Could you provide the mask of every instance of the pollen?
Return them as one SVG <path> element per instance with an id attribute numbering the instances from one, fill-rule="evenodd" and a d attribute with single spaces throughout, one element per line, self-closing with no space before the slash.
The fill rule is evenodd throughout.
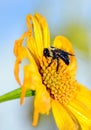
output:
<path id="1" fill-rule="evenodd" d="M 76 94 L 77 86 L 77 82 L 74 77 L 73 78 L 67 70 L 67 66 L 60 58 L 59 63 L 58 71 L 56 68 L 57 68 L 57 61 L 56 59 L 52 61 L 52 58 L 51 57 L 47 57 L 47 58 L 43 56 L 43 59 L 40 66 L 41 66 L 40 68 L 40 72 L 42 79 L 43 84 L 45 85 L 47 90 L 49 93 L 51 97 L 52 98 L 60 102 L 60 103 L 65 105 L 66 104 L 71 100 L 73 99 Z"/>

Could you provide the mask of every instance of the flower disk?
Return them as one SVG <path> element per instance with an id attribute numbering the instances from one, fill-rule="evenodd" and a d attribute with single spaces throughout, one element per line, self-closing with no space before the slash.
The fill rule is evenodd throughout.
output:
<path id="1" fill-rule="evenodd" d="M 62 104 L 66 104 L 75 96 L 77 89 L 77 83 L 75 79 L 74 80 L 73 76 L 70 75 L 69 71 L 67 71 L 67 66 L 62 60 L 58 61 L 60 62 L 59 65 L 58 72 L 56 69 L 57 65 L 57 61 L 55 59 L 54 61 L 49 67 L 49 65 L 51 62 L 52 58 L 47 58 L 43 57 L 43 60 L 40 66 L 41 66 L 40 68 L 40 72 L 42 77 L 42 81 L 44 85 L 45 85 L 47 90 L 52 98 L 56 100 Z"/>

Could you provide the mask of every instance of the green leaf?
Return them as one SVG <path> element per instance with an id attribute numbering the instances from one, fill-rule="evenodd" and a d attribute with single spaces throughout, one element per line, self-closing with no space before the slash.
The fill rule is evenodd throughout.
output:
<path id="1" fill-rule="evenodd" d="M 0 103 L 12 100 L 20 98 L 22 90 L 20 89 L 22 88 L 17 88 L 19 89 L 16 89 L 12 91 L 0 96 Z M 26 93 L 25 97 L 29 97 L 35 95 L 35 91 L 27 90 Z"/>

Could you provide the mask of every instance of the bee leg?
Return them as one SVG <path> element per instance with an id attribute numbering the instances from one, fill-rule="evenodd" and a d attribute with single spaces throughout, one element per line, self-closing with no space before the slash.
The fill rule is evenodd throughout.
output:
<path id="1" fill-rule="evenodd" d="M 52 64 L 53 60 L 52 58 L 51 61 L 47 67 L 48 67 Z"/>
<path id="2" fill-rule="evenodd" d="M 57 64 L 56 71 L 58 71 L 59 65 L 59 59 L 57 57 Z"/>

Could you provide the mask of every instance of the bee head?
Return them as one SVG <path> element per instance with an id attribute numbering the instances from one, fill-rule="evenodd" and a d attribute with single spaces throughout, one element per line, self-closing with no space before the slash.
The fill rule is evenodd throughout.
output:
<path id="1" fill-rule="evenodd" d="M 43 55 L 46 57 L 50 57 L 50 53 L 48 49 L 49 48 L 44 48 Z"/>

